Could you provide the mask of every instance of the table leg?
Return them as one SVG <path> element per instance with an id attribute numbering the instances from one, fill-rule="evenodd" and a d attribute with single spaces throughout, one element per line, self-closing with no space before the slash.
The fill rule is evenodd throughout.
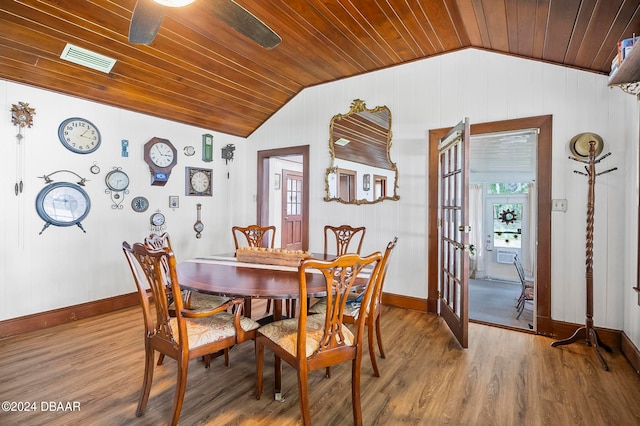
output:
<path id="1" fill-rule="evenodd" d="M 247 297 L 244 300 L 243 315 L 248 318 L 251 318 L 252 312 L 251 308 L 252 304 L 252 299 Z"/>

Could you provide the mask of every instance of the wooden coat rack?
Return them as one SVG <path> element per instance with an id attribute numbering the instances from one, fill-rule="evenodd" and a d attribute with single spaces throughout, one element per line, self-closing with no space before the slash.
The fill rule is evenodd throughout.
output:
<path id="1" fill-rule="evenodd" d="M 594 227 L 595 183 L 597 176 L 617 170 L 617 166 L 599 173 L 595 172 L 595 165 L 611 154 L 610 152 L 596 159 L 596 141 L 592 138 L 589 142 L 588 160 L 585 160 L 574 157 L 568 157 L 579 162 L 587 164 L 585 167 L 586 173 L 579 171 L 574 172 L 588 177 L 587 225 L 586 228 L 586 317 L 585 326 L 578 328 L 571 337 L 553 342 L 551 346 L 556 347 L 573 343 L 583 338 L 588 346 L 592 346 L 603 368 L 608 371 L 608 366 L 600 351 L 600 347 L 611 353 L 611 348 L 603 343 L 600 339 L 596 330 L 593 326 L 593 231 Z"/>

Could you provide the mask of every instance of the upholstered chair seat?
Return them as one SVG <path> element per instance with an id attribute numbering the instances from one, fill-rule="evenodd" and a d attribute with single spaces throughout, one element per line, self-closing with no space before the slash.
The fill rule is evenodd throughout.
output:
<path id="1" fill-rule="evenodd" d="M 293 318 L 266 324 L 260 328 L 260 333 L 268 338 L 276 344 L 284 349 L 293 356 L 297 356 L 298 320 Z M 323 311 L 323 315 L 310 315 L 307 317 L 306 330 L 306 353 L 305 357 L 309 357 L 320 348 L 320 343 L 325 331 L 324 325 L 325 317 Z M 353 333 L 344 325 L 342 331 L 345 342 L 349 346 L 353 345 L 354 337 Z"/>

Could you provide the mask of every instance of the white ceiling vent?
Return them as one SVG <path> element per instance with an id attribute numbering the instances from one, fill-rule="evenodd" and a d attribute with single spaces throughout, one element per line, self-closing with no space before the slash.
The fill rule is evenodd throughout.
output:
<path id="1" fill-rule="evenodd" d="M 67 44 L 60 57 L 62 59 L 100 71 L 107 73 L 109 73 L 116 62 L 116 60 L 80 47 L 71 44 Z"/>

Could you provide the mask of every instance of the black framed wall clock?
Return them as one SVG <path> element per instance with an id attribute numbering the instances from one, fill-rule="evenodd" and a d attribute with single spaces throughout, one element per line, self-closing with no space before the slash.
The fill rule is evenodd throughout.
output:
<path id="1" fill-rule="evenodd" d="M 100 147 L 101 141 L 101 136 L 100 132 L 96 126 L 88 120 L 80 117 L 72 117 L 61 122 L 58 129 L 58 137 L 63 146 L 74 153 L 83 154 L 88 154 L 94 152 Z"/>
<path id="2" fill-rule="evenodd" d="M 190 167 L 186 167 L 185 180 L 185 195 L 190 196 L 212 196 L 212 169 Z"/>

